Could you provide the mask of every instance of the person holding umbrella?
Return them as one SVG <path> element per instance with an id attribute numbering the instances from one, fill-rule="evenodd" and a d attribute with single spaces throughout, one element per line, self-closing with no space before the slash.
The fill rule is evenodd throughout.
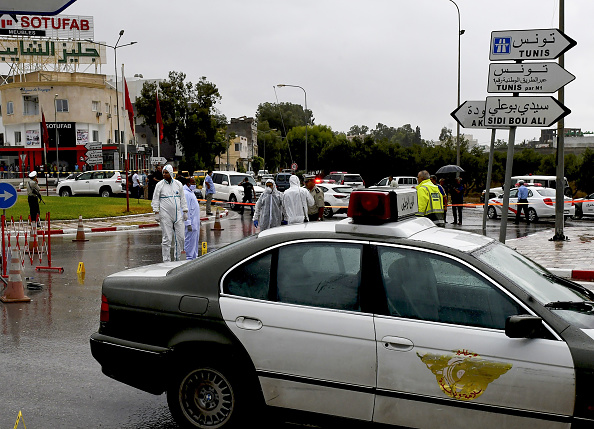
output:
<path id="1" fill-rule="evenodd" d="M 451 195 L 453 214 L 454 219 L 453 224 L 462 225 L 462 207 L 464 196 L 464 191 L 465 189 L 461 177 L 457 177 L 455 183 L 451 189 Z"/>

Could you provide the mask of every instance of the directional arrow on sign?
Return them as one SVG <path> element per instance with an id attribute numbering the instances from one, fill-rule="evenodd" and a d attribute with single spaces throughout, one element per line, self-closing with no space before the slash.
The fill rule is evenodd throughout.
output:
<path id="1" fill-rule="evenodd" d="M 575 76 L 555 62 L 534 62 L 532 63 L 492 63 L 489 67 L 489 78 L 487 91 L 490 93 L 512 92 L 525 93 L 554 93 L 567 84 L 575 79 Z"/>
<path id="2" fill-rule="evenodd" d="M 484 123 L 485 109 L 486 102 L 484 101 L 466 101 L 455 110 L 450 115 L 464 128 L 486 128 Z"/>
<path id="3" fill-rule="evenodd" d="M 6 191 L 2 192 L 4 193 L 0 193 L 0 199 L 7 200 L 13 197 L 13 194 L 10 193 Z"/>
<path id="4" fill-rule="evenodd" d="M 485 123 L 487 128 L 502 127 L 548 127 L 560 120 L 572 111 L 551 96 L 530 96 L 522 97 L 502 96 L 500 97 L 487 97 L 485 111 Z"/>
<path id="5" fill-rule="evenodd" d="M 102 148 L 102 143 L 98 142 L 92 142 L 85 144 L 85 148 L 88 150 L 101 150 Z"/>
<path id="6" fill-rule="evenodd" d="M 86 156 L 89 157 L 102 157 L 103 153 L 102 150 L 89 150 L 86 152 Z"/>
<path id="7" fill-rule="evenodd" d="M 9 183 L 1 182 L 0 185 L 0 209 L 7 209 L 11 207 L 16 203 L 17 199 L 17 191 L 15 187 Z"/>
<path id="8" fill-rule="evenodd" d="M 558 29 L 541 29 L 537 30 L 524 30 L 492 31 L 491 36 L 490 61 L 518 60 L 538 60 L 555 59 L 568 50 L 577 45 L 577 42 L 566 35 Z"/>

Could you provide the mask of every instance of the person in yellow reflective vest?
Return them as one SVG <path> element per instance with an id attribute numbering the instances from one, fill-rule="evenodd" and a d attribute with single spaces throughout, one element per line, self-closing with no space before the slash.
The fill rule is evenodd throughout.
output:
<path id="1" fill-rule="evenodd" d="M 436 225 L 445 227 L 444 212 L 444 206 L 443 197 L 437 186 L 432 183 L 429 172 L 425 170 L 421 170 L 418 174 L 417 178 L 419 183 L 416 188 L 417 190 L 418 210 L 416 214 L 418 216 L 424 216 L 433 221 Z"/>

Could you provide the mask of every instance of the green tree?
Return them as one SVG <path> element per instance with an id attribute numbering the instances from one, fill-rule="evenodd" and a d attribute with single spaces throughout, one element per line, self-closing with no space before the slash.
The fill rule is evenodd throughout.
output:
<path id="1" fill-rule="evenodd" d="M 309 108 L 306 113 L 301 105 L 290 103 L 270 103 L 266 102 L 259 105 L 256 113 L 256 117 L 259 123 L 267 121 L 269 128 L 280 129 L 285 136 L 292 128 L 299 126 L 304 126 L 307 120 L 307 125 L 314 125 L 314 120 L 312 112 Z"/>
<path id="2" fill-rule="evenodd" d="M 594 192 L 594 176 L 591 171 L 594 171 L 594 151 L 588 148 L 581 154 L 581 164 L 579 170 L 580 173 L 576 181 L 576 185 L 577 189 L 582 191 L 588 193 L 588 194 Z"/>
<path id="3" fill-rule="evenodd" d="M 197 85 L 186 81 L 186 75 L 181 72 L 171 71 L 167 80 L 159 83 L 159 99 L 163 122 L 163 128 L 164 138 L 177 143 L 181 146 L 184 156 L 179 168 L 190 171 L 214 165 L 214 158 L 225 150 L 224 135 L 221 130 L 227 119 L 215 108 L 216 103 L 220 101 L 221 97 L 216 85 L 206 80 L 206 77 L 201 77 Z M 138 116 L 143 118 L 143 124 L 148 126 L 156 134 L 156 82 L 145 82 L 141 91 L 141 95 L 136 102 Z"/>
<path id="4" fill-rule="evenodd" d="M 364 135 L 368 133 L 369 129 L 369 127 L 364 125 L 360 126 L 356 125 L 352 125 L 354 126 L 351 126 L 347 134 L 347 135 L 351 136 L 355 136 Z"/>

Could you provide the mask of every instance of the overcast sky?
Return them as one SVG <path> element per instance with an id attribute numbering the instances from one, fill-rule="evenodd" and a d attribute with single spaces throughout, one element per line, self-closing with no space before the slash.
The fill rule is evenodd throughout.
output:
<path id="1" fill-rule="evenodd" d="M 395 127 L 407 124 L 420 127 L 423 139 L 436 141 L 443 126 L 456 131 L 456 125 L 450 114 L 457 106 L 458 18 L 456 8 L 450 0 L 251 0 L 167 0 L 78 0 L 63 13 L 71 15 L 90 15 L 94 17 L 96 40 L 114 44 L 121 29 L 126 30 L 120 44 L 136 40 L 138 44 L 118 50 L 118 63 L 124 62 L 127 77 L 141 72 L 145 78 L 165 78 L 170 70 L 183 71 L 193 83 L 203 76 L 217 85 L 222 96 L 219 108 L 228 118 L 254 115 L 259 103 L 276 101 L 273 86 L 282 83 L 302 86 L 307 92 L 307 105 L 313 112 L 316 124 L 329 125 L 334 131 L 347 131 L 354 124 L 374 127 L 379 123 Z M 457 0 L 465 33 L 461 38 L 461 101 L 483 99 L 487 96 L 490 32 L 498 30 L 559 28 L 559 0 Z M 594 70 L 594 38 L 591 34 L 594 15 L 594 0 L 565 1 L 565 33 L 579 43 L 565 54 L 565 68 L 577 77 L 565 89 L 565 105 L 573 111 L 566 119 L 565 126 L 594 132 L 593 74 Z M 303 104 L 305 94 L 298 88 L 277 88 L 278 101 Z M 540 128 L 518 128 L 516 141 L 540 136 Z M 490 130 L 460 129 L 476 136 L 481 144 L 490 142 Z M 108 63 L 102 73 L 113 74 L 113 50 L 108 50 Z M 497 137 L 507 140 L 508 131 L 498 131 Z"/>

